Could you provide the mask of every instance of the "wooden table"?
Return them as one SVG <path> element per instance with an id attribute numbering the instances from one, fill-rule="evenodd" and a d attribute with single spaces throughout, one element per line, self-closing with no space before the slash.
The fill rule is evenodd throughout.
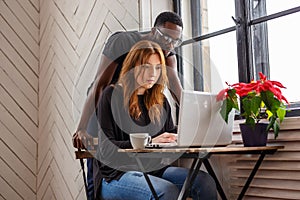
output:
<path id="1" fill-rule="evenodd" d="M 136 159 L 141 171 L 143 171 L 143 167 L 139 159 L 148 157 L 150 158 L 157 157 L 155 158 L 172 157 L 176 156 L 179 158 L 188 158 L 193 160 L 192 164 L 189 170 L 189 173 L 185 181 L 182 189 L 180 193 L 178 198 L 179 200 L 186 199 L 187 195 L 188 195 L 187 191 L 194 179 L 202 164 L 203 163 L 208 172 L 214 179 L 216 183 L 217 189 L 220 196 L 223 200 L 226 200 L 227 198 L 219 181 L 209 161 L 210 156 L 217 154 L 240 154 L 244 155 L 249 154 L 258 154 L 259 156 L 248 178 L 237 199 L 240 200 L 243 198 L 248 188 L 263 160 L 267 154 L 273 154 L 279 149 L 283 149 L 285 146 L 275 146 L 253 147 L 246 147 L 235 145 L 230 145 L 225 147 L 201 148 L 168 148 L 154 149 L 156 148 L 138 150 L 134 149 L 119 149 L 118 152 L 128 154 Z M 76 151 L 76 158 L 81 160 L 85 158 L 92 157 L 95 153 L 95 151 Z M 148 174 L 144 172 L 145 178 L 155 198 L 155 199 L 159 199 L 148 176 Z"/>
<path id="2" fill-rule="evenodd" d="M 194 179 L 202 164 L 203 163 L 208 172 L 215 180 L 218 192 L 222 199 L 226 200 L 227 198 L 219 181 L 209 161 L 210 156 L 217 154 L 256 154 L 260 155 L 249 176 L 242 190 L 237 199 L 240 200 L 243 198 L 248 188 L 264 158 L 266 154 L 273 154 L 279 149 L 283 149 L 285 146 L 275 146 L 253 147 L 246 147 L 234 145 L 225 147 L 203 148 L 179 148 L 157 149 L 145 149 L 141 150 L 129 149 L 119 149 L 119 153 L 128 153 L 136 158 L 140 165 L 139 158 L 147 157 L 147 153 L 151 153 L 152 158 L 154 153 L 159 157 L 166 157 L 171 156 L 175 154 L 181 154 L 180 158 L 188 158 L 193 159 L 193 161 L 189 171 L 189 174 L 185 181 L 182 189 L 179 195 L 178 200 L 186 199 L 187 195 L 187 190 L 190 186 L 194 180 Z M 158 198 L 148 177 L 147 173 L 143 173 L 155 198 L 158 199 Z M 144 166 L 140 166 L 141 169 Z"/>

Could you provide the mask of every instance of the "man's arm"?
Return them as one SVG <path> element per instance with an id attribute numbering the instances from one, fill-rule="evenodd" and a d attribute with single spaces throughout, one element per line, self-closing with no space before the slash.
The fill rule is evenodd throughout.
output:
<path id="1" fill-rule="evenodd" d="M 177 60 L 175 55 L 173 55 L 166 58 L 167 72 L 168 77 L 169 81 L 169 89 L 171 93 L 173 98 L 178 105 L 180 102 L 182 87 L 180 80 L 178 76 L 177 67 Z"/>
<path id="2" fill-rule="evenodd" d="M 89 120 L 91 116 L 96 109 L 97 102 L 104 88 L 111 82 L 112 78 L 117 66 L 117 63 L 113 62 L 106 56 L 102 54 L 100 63 L 96 74 L 94 83 L 91 88 L 84 105 L 78 126 L 76 131 L 74 135 L 73 136 L 73 146 L 76 148 L 85 149 L 85 148 L 87 144 L 87 140 L 91 140 L 91 137 L 86 131 Z"/>

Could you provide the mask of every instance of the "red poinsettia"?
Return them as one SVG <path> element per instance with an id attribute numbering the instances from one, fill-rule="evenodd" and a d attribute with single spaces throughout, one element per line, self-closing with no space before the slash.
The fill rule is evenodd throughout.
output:
<path id="1" fill-rule="evenodd" d="M 228 116 L 232 109 L 240 110 L 238 98 L 242 99 L 241 105 L 243 109 L 243 113 L 241 113 L 241 116 L 244 116 L 246 120 L 246 124 L 254 125 L 260 121 L 267 113 L 267 117 L 269 120 L 269 124 L 267 130 L 273 129 L 276 138 L 280 129 L 279 125 L 283 120 L 286 114 L 286 107 L 284 103 L 289 104 L 286 98 L 282 94 L 281 89 L 285 88 L 280 82 L 276 81 L 268 80 L 264 74 L 260 72 L 259 75 L 261 80 L 253 81 L 250 83 L 236 83 L 232 85 L 226 83 L 229 87 L 225 89 L 221 90 L 217 96 L 217 101 L 223 101 L 222 107 L 220 112 L 222 116 L 227 123 L 228 119 Z M 280 118 L 278 123 L 277 118 Z"/>

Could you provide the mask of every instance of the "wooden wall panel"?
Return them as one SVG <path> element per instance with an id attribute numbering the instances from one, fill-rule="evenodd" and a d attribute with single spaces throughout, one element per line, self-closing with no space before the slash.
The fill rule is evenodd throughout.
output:
<path id="1" fill-rule="evenodd" d="M 3 131 L 5 130 L 4 128 L 2 132 L 1 130 L 1 138 L 6 144 L 11 143 L 11 145 L 13 145 L 18 142 L 24 149 L 21 151 L 25 151 L 29 153 L 28 157 L 29 156 L 30 156 L 34 159 L 36 158 L 37 152 L 36 144 L 35 140 L 32 139 L 31 135 L 29 135 L 13 116 L 8 112 L 2 104 L 0 104 L 0 112 L 1 110 L 0 120 L 1 122 L 9 132 Z M 34 161 L 33 160 L 29 161 L 34 163 Z M 27 159 L 29 158 L 25 158 L 23 159 Z M 7 133 L 7 135 L 4 134 Z"/>
<path id="2" fill-rule="evenodd" d="M 33 2 L 21 0 L 0 0 L 0 7 L 1 15 L 0 20 L 1 28 L 0 41 L 1 45 L 0 58 L 1 62 L 0 75 L 0 130 L 1 135 L 0 148 L 0 178 L 0 193 L 0 199 L 36 199 L 37 163 L 38 119 L 38 86 L 39 52 L 39 6 L 38 1 L 34 0 Z"/>
<path id="3" fill-rule="evenodd" d="M 85 194 L 82 176 L 79 161 L 75 160 L 74 149 L 71 141 L 72 135 L 76 128 L 83 105 L 86 98 L 87 89 L 94 78 L 99 61 L 99 57 L 106 39 L 113 32 L 117 30 L 126 30 L 129 28 L 137 30 L 139 26 L 137 19 L 139 19 L 138 6 L 138 1 L 130 1 L 131 4 L 126 3 L 115 0 L 110 1 L 98 0 L 75 1 L 67 0 L 53 0 L 45 1 L 40 0 L 40 58 L 39 101 L 38 162 L 37 163 L 37 199 L 85 199 Z"/>
<path id="4" fill-rule="evenodd" d="M 37 94 L 38 88 L 38 78 L 37 76 L 31 68 L 25 61 L 18 53 L 15 49 L 16 48 L 12 46 L 5 36 L 1 34 L 0 37 L 1 47 L 6 58 L 7 59 L 8 59 L 11 65 L 14 66 L 21 76 L 25 77 L 24 78 L 30 85 L 35 91 Z M 4 27 L 5 25 L 2 26 L 2 24 L 7 23 L 1 19 L 1 27 Z M 4 70 L 4 67 L 1 66 L 1 70 Z"/>
<path id="5" fill-rule="evenodd" d="M 150 12 L 141 16 L 140 12 L 141 0 L 4 0 L 0 0 L 0 7 L 1 15 L 0 20 L 1 28 L 0 41 L 1 45 L 0 58 L 1 62 L 0 81 L 0 123 L 1 137 L 0 146 L 1 154 L 0 199 L 41 199 L 45 200 L 50 199 L 85 199 L 85 195 L 82 176 L 79 161 L 75 160 L 74 149 L 71 142 L 72 135 L 76 128 L 86 96 L 86 92 L 95 75 L 104 43 L 109 35 L 113 32 L 123 30 L 138 30 L 146 27 L 139 22 L 143 16 L 151 22 L 156 15 Z M 156 2 L 150 7 L 156 10 L 161 6 Z M 162 10 L 168 10 L 164 2 Z"/>

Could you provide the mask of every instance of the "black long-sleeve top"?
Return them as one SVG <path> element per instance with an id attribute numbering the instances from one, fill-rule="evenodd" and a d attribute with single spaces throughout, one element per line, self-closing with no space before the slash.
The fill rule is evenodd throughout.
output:
<path id="1" fill-rule="evenodd" d="M 119 179 L 126 171 L 132 170 L 136 170 L 140 171 L 135 160 L 126 154 L 116 152 L 120 148 L 132 148 L 129 137 L 129 133 L 148 133 L 153 137 L 165 132 L 176 132 L 176 130 L 171 115 L 171 108 L 166 98 L 164 99 L 162 116 L 161 117 L 161 123 L 152 123 L 149 118 L 147 109 L 146 108 L 143 95 L 139 95 L 139 105 L 142 111 L 141 116 L 137 119 L 132 118 L 124 107 L 123 88 L 118 85 L 114 86 L 113 85 L 106 87 L 101 96 L 98 106 L 97 114 L 100 127 L 98 135 L 99 139 L 99 145 L 97 151 L 97 158 L 96 165 L 94 162 L 94 172 L 96 185 L 100 185 L 99 181 L 103 178 L 108 181 L 115 179 Z M 161 163 L 162 159 L 147 159 L 142 160 L 145 171 L 151 174 L 159 176 L 162 174 L 165 166 Z"/>

